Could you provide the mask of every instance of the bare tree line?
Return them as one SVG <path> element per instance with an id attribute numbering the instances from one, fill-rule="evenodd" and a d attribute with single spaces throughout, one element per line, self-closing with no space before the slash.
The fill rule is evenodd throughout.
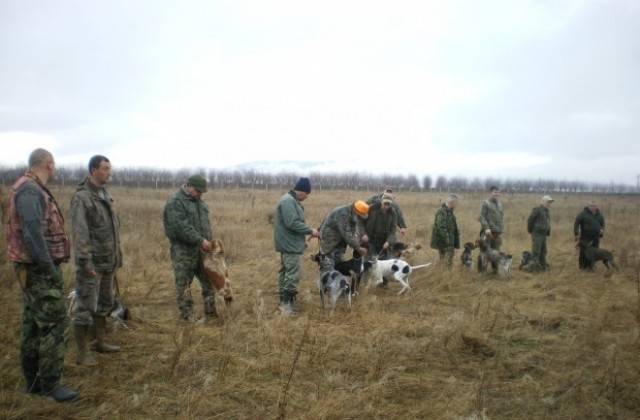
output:
<path id="1" fill-rule="evenodd" d="M 506 193 L 548 192 L 616 194 L 638 193 L 638 187 L 619 183 L 602 183 L 573 180 L 509 178 L 469 178 L 458 176 L 448 177 L 441 175 L 434 179 L 428 175 L 420 179 L 414 174 L 403 175 L 385 174 L 380 175 L 362 174 L 357 172 L 327 173 L 311 172 L 310 176 L 315 189 L 344 189 L 381 191 L 387 185 L 399 191 L 475 192 L 488 190 L 491 185 L 498 185 Z M 255 188 L 287 190 L 301 174 L 288 171 L 272 173 L 249 169 L 239 170 L 223 170 L 203 168 L 187 168 L 176 170 L 158 168 L 124 167 L 113 171 L 111 184 L 124 186 L 152 188 L 178 187 L 192 174 L 198 173 L 206 177 L 213 188 L 223 188 L 228 187 L 257 189 Z M 87 177 L 87 168 L 80 165 L 69 167 L 60 165 L 57 169 L 57 178 L 54 183 L 72 186 Z M 0 166 L 0 185 L 9 186 L 26 171 L 26 166 L 6 167 Z"/>

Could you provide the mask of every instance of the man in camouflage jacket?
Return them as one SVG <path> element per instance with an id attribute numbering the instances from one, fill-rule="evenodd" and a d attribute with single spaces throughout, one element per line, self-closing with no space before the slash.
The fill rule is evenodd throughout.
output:
<path id="1" fill-rule="evenodd" d="M 104 353 L 111 353 L 119 351 L 120 347 L 105 343 L 106 329 L 106 318 L 110 313 L 114 305 L 115 272 L 122 266 L 119 231 L 120 225 L 113 200 L 105 187 L 111 176 L 111 163 L 105 156 L 97 155 L 89 160 L 89 176 L 78 185 L 71 201 L 72 236 L 76 275 L 75 299 L 71 311 L 77 354 L 77 364 L 87 366 L 98 365 L 97 361 L 88 349 L 88 335 L 96 336 L 95 350 Z"/>
<path id="2" fill-rule="evenodd" d="M 458 196 L 455 194 L 449 194 L 446 201 L 437 210 L 432 231 L 430 247 L 439 251 L 440 261 L 444 268 L 451 269 L 455 250 L 460 248 L 460 234 L 457 225 L 456 218 L 454 214 L 454 210 L 458 203 Z"/>
<path id="3" fill-rule="evenodd" d="M 548 270 L 549 266 L 546 260 L 547 252 L 547 237 L 550 236 L 551 224 L 549 207 L 554 200 L 550 196 L 545 195 L 542 200 L 540 205 L 532 209 L 527 221 L 527 231 L 531 234 L 532 240 L 531 260 L 523 269 L 527 271 L 534 272 Z"/>
<path id="4" fill-rule="evenodd" d="M 165 234 L 170 242 L 171 256 L 175 279 L 176 293 L 176 298 L 181 318 L 185 320 L 191 320 L 193 313 L 193 301 L 190 288 L 194 276 L 198 279 L 202 292 L 205 316 L 215 317 L 214 289 L 202 270 L 200 250 L 211 250 L 212 229 L 209 218 L 209 212 L 207 204 L 200 197 L 207 191 L 205 178 L 199 175 L 192 175 L 183 186 L 169 198 L 164 207 L 163 220 Z"/>
<path id="5" fill-rule="evenodd" d="M 332 210 L 325 218 L 319 228 L 321 251 L 326 255 L 322 267 L 323 272 L 331 270 L 338 263 L 343 262 L 347 244 L 361 256 L 366 255 L 367 249 L 359 244 L 357 229 L 359 218 L 363 219 L 367 217 L 368 213 L 369 207 L 364 201 L 359 200 L 354 203 L 337 207 Z"/>

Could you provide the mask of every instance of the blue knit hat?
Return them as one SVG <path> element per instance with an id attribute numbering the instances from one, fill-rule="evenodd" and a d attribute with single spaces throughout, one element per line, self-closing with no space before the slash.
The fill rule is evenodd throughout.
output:
<path id="1" fill-rule="evenodd" d="M 309 178 L 303 177 L 301 177 L 296 183 L 293 188 L 293 190 L 308 193 L 312 192 L 311 191 L 311 184 Z"/>

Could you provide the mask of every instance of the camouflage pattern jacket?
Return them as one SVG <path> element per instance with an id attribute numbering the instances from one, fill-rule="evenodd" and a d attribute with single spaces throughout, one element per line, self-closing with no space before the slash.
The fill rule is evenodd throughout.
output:
<path id="1" fill-rule="evenodd" d="M 452 209 L 448 207 L 445 203 L 440 206 L 437 211 L 435 217 L 430 244 L 431 248 L 441 250 L 456 249 L 460 249 L 460 234 L 457 225 L 456 218 Z"/>
<path id="2" fill-rule="evenodd" d="M 211 240 L 212 236 L 212 229 L 209 217 L 209 210 L 207 205 L 203 200 L 194 198 L 187 193 L 184 184 L 180 189 L 169 198 L 165 204 L 163 216 L 163 222 L 165 234 L 168 238 L 172 247 L 179 247 L 185 249 L 193 249 L 193 251 L 197 251 L 203 239 Z"/>
<path id="3" fill-rule="evenodd" d="M 114 201 L 106 189 L 97 187 L 87 178 L 79 184 L 71 199 L 71 214 L 73 249 L 76 267 L 86 272 L 93 270 L 114 270 L 122 266 L 122 257 L 119 234 L 120 222 L 116 212 Z"/>
<path id="4" fill-rule="evenodd" d="M 503 217 L 504 213 L 502 203 L 497 200 L 492 200 L 484 200 L 481 206 L 479 214 L 479 219 L 481 226 L 481 232 L 489 228 L 494 233 L 499 234 L 503 233 L 504 229 Z"/>
<path id="5" fill-rule="evenodd" d="M 321 248 L 323 253 L 329 253 L 337 248 L 349 245 L 353 250 L 360 246 L 357 233 L 357 217 L 352 204 L 348 204 L 334 208 L 323 221 L 320 226 L 319 231 L 321 239 Z"/>
<path id="6" fill-rule="evenodd" d="M 549 209 L 541 205 L 540 206 L 533 208 L 527 222 L 527 229 L 530 234 L 544 234 L 548 236 L 550 235 L 551 227 L 550 213 Z"/>
<path id="7" fill-rule="evenodd" d="M 295 254 L 302 254 L 306 248 L 305 235 L 312 233 L 312 229 L 306 225 L 304 213 L 304 208 L 295 195 L 295 191 L 291 190 L 282 197 L 277 206 L 274 221 L 274 236 L 275 248 L 277 252 Z"/>

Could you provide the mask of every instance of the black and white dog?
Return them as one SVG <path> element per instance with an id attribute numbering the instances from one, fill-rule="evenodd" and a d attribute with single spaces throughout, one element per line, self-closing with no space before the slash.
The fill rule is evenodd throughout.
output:
<path id="1" fill-rule="evenodd" d="M 344 297 L 348 300 L 349 309 L 351 309 L 351 292 L 350 287 L 345 276 L 336 270 L 330 270 L 332 271 L 321 272 L 318 281 L 318 286 L 322 308 L 324 309 L 324 299 L 325 293 L 329 298 L 332 314 L 335 310 L 337 301 L 339 297 Z"/>
<path id="2" fill-rule="evenodd" d="M 351 277 L 351 284 L 350 289 L 352 295 L 356 295 L 358 292 L 360 282 L 364 273 L 370 271 L 373 262 L 367 260 L 363 257 L 356 257 L 356 251 L 354 251 L 354 256 L 349 260 L 336 263 L 332 269 L 338 271 L 343 275 Z M 325 253 L 319 252 L 316 254 L 311 254 L 311 260 L 317 262 L 321 269 L 325 260 Z"/>
<path id="3" fill-rule="evenodd" d="M 372 264 L 371 274 L 374 278 L 376 286 L 383 283 L 385 277 L 392 277 L 403 286 L 402 287 L 398 294 L 402 294 L 411 288 L 409 282 L 409 277 L 413 270 L 431 265 L 430 263 L 414 266 L 409 265 L 409 263 L 403 260 L 397 259 L 393 259 L 389 260 L 378 260 Z"/>

